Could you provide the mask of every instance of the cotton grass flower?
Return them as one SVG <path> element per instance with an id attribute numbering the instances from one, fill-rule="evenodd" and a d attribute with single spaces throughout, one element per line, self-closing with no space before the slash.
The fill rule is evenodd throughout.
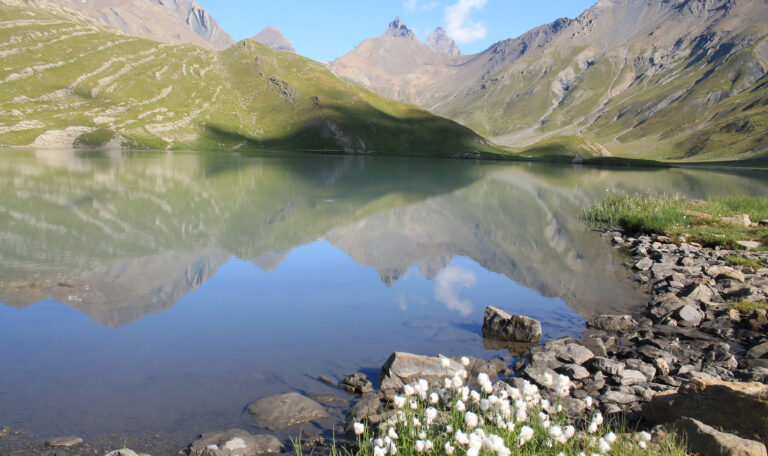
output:
<path id="1" fill-rule="evenodd" d="M 435 405 L 439 402 L 439 397 L 437 393 L 436 392 L 432 392 L 429 397 L 429 400 L 430 404 Z"/>
<path id="2" fill-rule="evenodd" d="M 445 454 L 450 456 L 451 455 L 455 452 L 455 447 L 451 445 L 451 443 L 450 442 L 446 442 L 444 446 L 444 450 Z"/>
<path id="3" fill-rule="evenodd" d="M 531 427 L 527 426 L 523 426 L 520 431 L 519 438 L 519 446 L 523 445 L 532 439 L 534 435 L 534 431 Z"/>
<path id="4" fill-rule="evenodd" d="M 414 445 L 414 447 L 417 453 L 423 453 L 425 449 L 425 445 L 424 441 L 420 440 L 417 440 Z"/>
<path id="5" fill-rule="evenodd" d="M 464 446 L 468 446 L 469 444 L 469 440 L 468 435 L 460 430 L 457 430 L 454 438 L 457 443 Z"/>
<path id="6" fill-rule="evenodd" d="M 466 411 L 466 407 L 465 403 L 461 400 L 459 400 L 456 402 L 455 409 L 458 411 L 462 413 L 463 413 Z"/>
<path id="7" fill-rule="evenodd" d="M 460 358 L 461 364 L 465 367 L 469 366 L 470 362 L 469 358 L 464 356 Z"/>
<path id="8" fill-rule="evenodd" d="M 359 422 L 354 422 L 353 425 L 355 435 L 359 436 L 365 432 L 365 426 L 364 424 Z"/>
<path id="9" fill-rule="evenodd" d="M 450 360 L 447 358 L 441 358 L 440 361 L 441 367 L 444 368 L 449 368 L 450 366 Z"/>
<path id="10" fill-rule="evenodd" d="M 464 419 L 468 429 L 474 429 L 478 426 L 479 422 L 479 420 L 478 415 L 472 412 L 466 412 Z"/>
<path id="11" fill-rule="evenodd" d="M 405 405 L 406 401 L 406 397 L 397 395 L 399 396 L 395 396 L 393 401 L 396 408 L 398 409 L 402 409 Z"/>
<path id="12" fill-rule="evenodd" d="M 610 451 L 611 447 L 609 443 L 607 442 L 605 438 L 600 438 L 598 442 L 598 450 L 602 453 L 607 453 Z"/>

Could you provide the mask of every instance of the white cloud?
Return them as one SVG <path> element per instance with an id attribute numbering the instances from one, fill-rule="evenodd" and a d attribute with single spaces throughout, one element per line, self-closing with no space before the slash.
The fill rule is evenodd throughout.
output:
<path id="1" fill-rule="evenodd" d="M 456 4 L 446 7 L 445 12 L 446 31 L 456 43 L 469 43 L 483 38 L 487 35 L 487 30 L 484 24 L 480 22 L 471 22 L 471 13 L 473 9 L 479 10 L 485 7 L 487 0 L 459 0 Z"/>
<path id="2" fill-rule="evenodd" d="M 473 305 L 471 301 L 464 299 L 460 299 L 459 292 L 461 288 L 470 288 L 476 284 L 476 276 L 473 272 L 454 266 L 449 266 L 440 272 L 435 278 L 435 286 L 434 291 L 436 300 L 445 304 L 448 309 L 457 311 L 465 316 L 470 315 L 472 311 Z"/>

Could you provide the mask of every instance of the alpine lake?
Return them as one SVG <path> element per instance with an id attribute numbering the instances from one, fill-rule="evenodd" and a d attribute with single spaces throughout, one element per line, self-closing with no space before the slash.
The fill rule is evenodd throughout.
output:
<path id="1" fill-rule="evenodd" d="M 487 304 L 541 320 L 545 339 L 581 334 L 586 319 L 601 313 L 631 313 L 647 302 L 648 296 L 630 277 L 624 255 L 581 219 L 582 210 L 613 193 L 676 194 L 703 199 L 735 194 L 768 195 L 766 172 L 689 169 L 615 169 L 546 164 L 335 156 L 261 156 L 233 153 L 107 152 L 5 149 L 0 154 L 0 424 L 45 438 L 74 434 L 85 438 L 124 433 L 175 433 L 191 440 L 197 433 L 238 427 L 255 430 L 244 408 L 249 402 L 269 395 L 295 391 L 337 404 L 338 412 L 327 422 L 314 425 L 323 433 L 343 414 L 346 392 L 320 381 L 320 375 L 338 380 L 354 372 L 364 372 L 375 384 L 380 367 L 394 350 L 427 355 L 468 355 L 488 359 L 508 353 L 482 341 L 481 324 Z"/>

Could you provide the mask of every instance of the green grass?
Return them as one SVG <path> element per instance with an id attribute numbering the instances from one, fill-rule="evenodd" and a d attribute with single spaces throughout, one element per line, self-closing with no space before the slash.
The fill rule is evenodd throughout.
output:
<path id="1" fill-rule="evenodd" d="M 115 137 L 115 132 L 106 128 L 99 128 L 88 133 L 84 133 L 77 138 L 73 144 L 76 147 L 86 147 L 97 148 L 105 146 L 108 143 Z"/>
<path id="2" fill-rule="evenodd" d="M 766 265 L 761 263 L 757 259 L 738 255 L 730 255 L 725 258 L 725 261 L 732 265 L 748 267 L 753 269 L 757 269 Z"/>
<path id="3" fill-rule="evenodd" d="M 743 314 L 750 314 L 756 310 L 768 310 L 768 303 L 766 302 L 739 301 L 734 303 L 730 304 L 731 308 L 737 310 Z"/>
<path id="4" fill-rule="evenodd" d="M 720 246 L 732 249 L 740 249 L 736 241 L 747 240 L 758 241 L 764 245 L 768 244 L 768 229 L 764 227 L 747 227 L 724 220 L 724 218 L 746 213 L 753 221 L 765 219 L 768 215 L 768 198 L 752 197 L 729 197 L 706 201 L 696 201 L 677 197 L 665 196 L 618 195 L 596 203 L 583 214 L 587 220 L 594 223 L 617 226 L 631 233 L 647 233 L 666 234 L 678 240 L 684 239 L 689 242 L 697 242 L 706 246 Z"/>

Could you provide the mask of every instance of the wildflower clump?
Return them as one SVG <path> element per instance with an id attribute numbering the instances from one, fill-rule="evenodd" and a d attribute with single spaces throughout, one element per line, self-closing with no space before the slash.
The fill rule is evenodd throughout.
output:
<path id="1" fill-rule="evenodd" d="M 590 397 L 584 400 L 584 415 L 579 417 L 569 417 L 562 407 L 561 401 L 570 394 L 572 383 L 568 377 L 546 375 L 544 381 L 546 392 L 525 380 L 515 387 L 503 382 L 493 383 L 488 375 L 482 373 L 472 380 L 465 369 L 460 369 L 455 375 L 431 384 L 423 380 L 405 386 L 391 402 L 392 410 L 386 419 L 375 427 L 355 422 L 354 429 L 359 439 L 359 454 L 363 456 L 425 455 L 432 454 L 479 456 L 506 456 L 527 454 L 546 455 L 607 455 L 613 452 L 629 455 L 650 455 L 650 435 L 646 433 L 633 434 L 612 432 Z M 673 446 L 674 454 L 685 454 L 681 449 Z"/>

